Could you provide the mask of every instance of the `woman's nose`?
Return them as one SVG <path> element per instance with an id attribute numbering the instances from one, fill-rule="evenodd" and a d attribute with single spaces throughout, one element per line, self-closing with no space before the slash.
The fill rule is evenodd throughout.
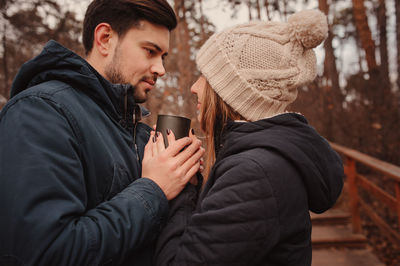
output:
<path id="1" fill-rule="evenodd" d="M 191 93 L 196 95 L 197 93 L 196 89 L 195 86 L 196 88 L 195 84 L 193 84 L 190 89 Z"/>

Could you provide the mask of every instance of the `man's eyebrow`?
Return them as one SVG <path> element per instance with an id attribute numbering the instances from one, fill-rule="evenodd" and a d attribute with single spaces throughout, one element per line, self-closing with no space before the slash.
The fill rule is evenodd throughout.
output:
<path id="1" fill-rule="evenodd" d="M 152 47 L 155 48 L 157 51 L 162 53 L 163 51 L 158 45 L 152 42 L 148 41 L 144 42 L 145 46 L 146 45 L 154 46 Z M 162 56 L 165 57 L 168 55 L 168 52 L 164 52 Z"/>

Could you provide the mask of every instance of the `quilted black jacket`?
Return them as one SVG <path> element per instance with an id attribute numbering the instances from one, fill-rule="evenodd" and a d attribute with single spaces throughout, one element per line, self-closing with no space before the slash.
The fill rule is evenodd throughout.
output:
<path id="1" fill-rule="evenodd" d="M 307 122 L 302 115 L 287 113 L 267 119 L 249 123 L 239 122 L 229 122 L 222 139 L 216 162 L 195 207 L 196 191 L 191 185 L 172 203 L 169 223 L 160 236 L 157 246 L 157 265 L 247 265 L 311 265 L 311 226 L 309 210 L 320 213 L 332 207 L 341 192 L 344 174 L 341 159 L 330 146 Z"/>

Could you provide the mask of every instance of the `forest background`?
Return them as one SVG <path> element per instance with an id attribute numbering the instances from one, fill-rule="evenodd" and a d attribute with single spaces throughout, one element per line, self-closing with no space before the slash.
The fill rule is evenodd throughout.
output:
<path id="1" fill-rule="evenodd" d="M 179 25 L 172 33 L 170 54 L 165 63 L 168 74 L 161 79 L 146 105 L 153 114 L 145 121 L 150 125 L 154 124 L 158 113 L 184 115 L 192 118 L 194 128 L 200 133 L 196 117 L 196 101 L 189 91 L 191 85 L 199 76 L 194 59 L 199 48 L 212 33 L 234 23 L 252 20 L 263 20 L 286 21 L 288 16 L 296 11 L 307 8 L 318 8 L 327 15 L 330 29 L 328 39 L 317 49 L 319 68 L 319 75 L 313 83 L 299 89 L 298 99 L 289 109 L 304 114 L 311 125 L 330 141 L 356 149 L 385 161 L 400 165 L 400 90 L 400 0 L 214 0 L 170 0 L 178 17 Z M 0 0 L 0 108 L 7 101 L 12 80 L 23 63 L 39 53 L 46 42 L 52 38 L 82 56 L 81 33 L 83 14 L 90 0 Z"/>

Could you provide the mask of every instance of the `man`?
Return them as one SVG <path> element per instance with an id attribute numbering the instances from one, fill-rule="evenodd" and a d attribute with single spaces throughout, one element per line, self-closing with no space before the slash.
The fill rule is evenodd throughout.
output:
<path id="1" fill-rule="evenodd" d="M 137 105 L 147 99 L 147 93 L 152 90 L 158 77 L 164 75 L 163 59 L 167 55 L 170 31 L 177 25 L 174 12 L 165 0 L 94 0 L 87 9 L 84 22 L 83 40 L 87 56 L 85 60 L 53 41 L 48 43 L 40 55 L 23 65 L 16 77 L 11 90 L 11 98 L 0 114 L 0 265 L 151 265 L 153 256 L 153 244 L 167 217 L 169 200 L 175 197 L 199 168 L 199 161 L 204 151 L 196 137 L 181 139 L 173 143 L 162 153 L 152 161 L 156 167 L 146 171 L 146 176 L 141 178 L 141 164 L 144 147 L 149 138 L 151 128 L 139 122 L 143 110 Z"/>

